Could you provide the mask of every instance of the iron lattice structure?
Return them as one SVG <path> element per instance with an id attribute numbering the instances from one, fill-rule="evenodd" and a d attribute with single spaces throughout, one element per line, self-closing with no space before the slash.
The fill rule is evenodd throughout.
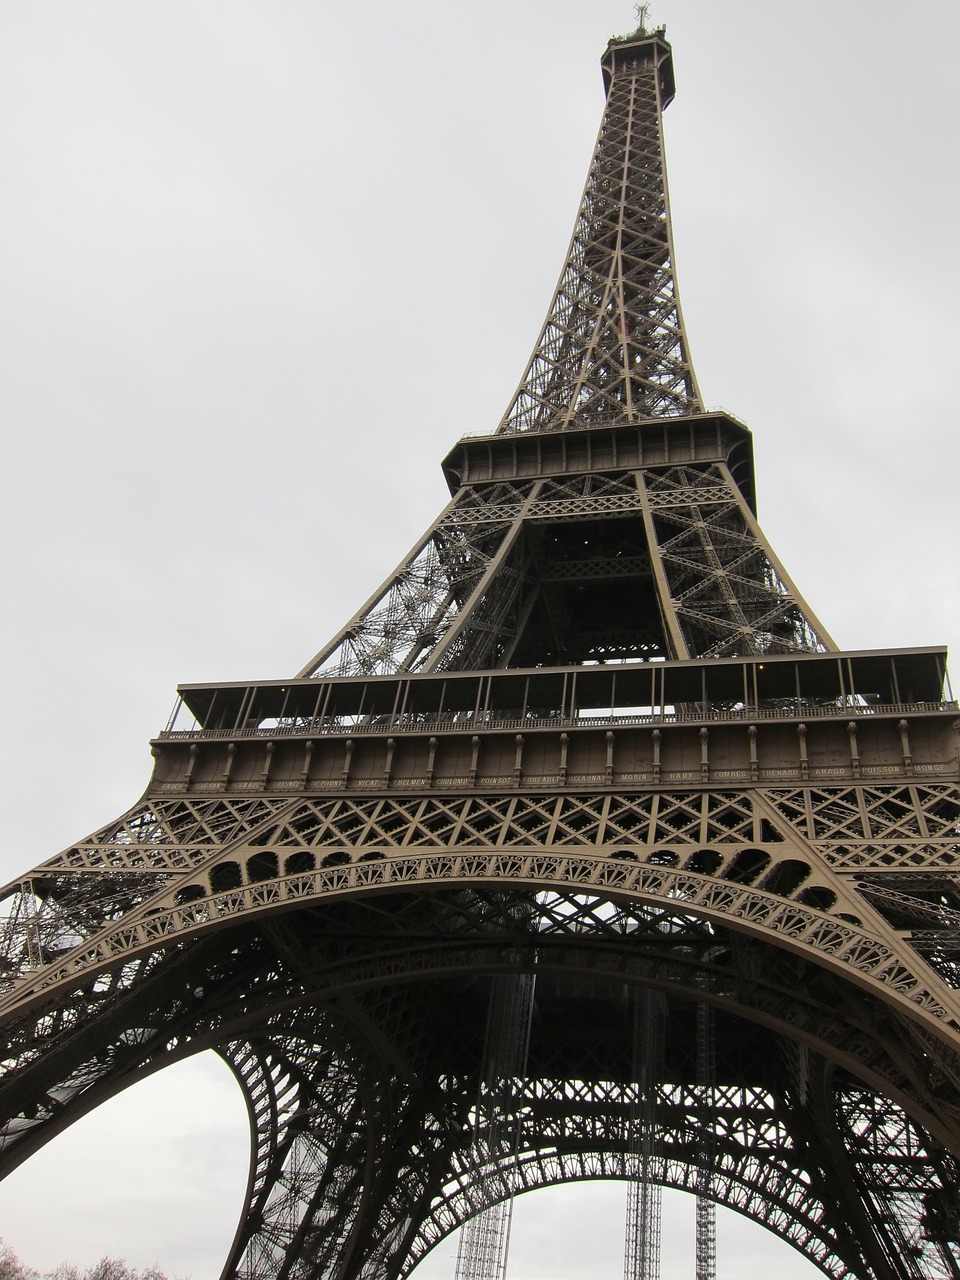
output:
<path id="1" fill-rule="evenodd" d="M 231 1065 L 247 1098 L 253 1137 L 249 1191 L 223 1275 L 251 1280 L 395 1280 L 457 1226 L 515 1193 L 564 1180 L 635 1175 L 639 1144 L 653 1180 L 733 1208 L 777 1232 L 832 1277 L 889 1280 L 959 1277 L 960 1001 L 960 784 L 957 705 L 947 700 L 943 649 L 840 653 L 797 592 L 756 524 L 750 432 L 726 414 L 704 412 L 690 366 L 675 284 L 659 121 L 673 90 L 671 53 L 660 31 L 611 42 L 603 58 L 608 101 L 570 252 L 531 363 L 499 432 L 459 442 L 444 462 L 452 502 L 387 583 L 294 680 L 181 688 L 190 726 L 175 720 L 155 740 L 156 769 L 143 799 L 126 814 L 9 885 L 4 892 L 0 1162 L 8 1170 L 101 1101 L 172 1060 L 212 1047 Z M 497 982 L 534 992 L 528 1045 L 496 1079 L 496 1117 L 483 1116 L 486 1013 Z M 644 998 L 662 1010 L 663 1061 L 639 1081 L 635 1009 Z"/>

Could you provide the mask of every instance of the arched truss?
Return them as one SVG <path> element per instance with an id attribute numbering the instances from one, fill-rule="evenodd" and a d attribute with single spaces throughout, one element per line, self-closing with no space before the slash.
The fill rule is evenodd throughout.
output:
<path id="1" fill-rule="evenodd" d="M 710 1171 L 712 1197 L 778 1233 L 831 1276 L 952 1276 L 952 1255 L 924 1234 L 924 1224 L 936 1212 L 952 1211 L 953 1161 L 898 1108 L 816 1056 L 777 1036 L 752 1041 L 744 1054 L 753 1064 L 721 1062 L 721 1081 L 707 1102 L 690 1078 L 689 1008 L 685 1027 L 682 1001 L 672 1016 L 673 1076 L 660 1090 L 659 1121 L 666 1136 L 660 1177 L 665 1184 L 691 1190 L 703 1165 Z M 500 1160 L 479 1167 L 469 1123 L 476 1081 L 468 1072 L 411 1072 L 405 1083 L 389 1068 L 380 1092 L 390 1089 L 415 1121 L 416 1143 L 384 1143 L 405 1155 L 379 1178 L 391 1195 L 376 1207 L 375 1248 L 358 1274 L 373 1276 L 406 1274 L 431 1246 L 491 1200 L 552 1183 L 588 1178 L 629 1176 L 630 1087 L 621 1079 L 602 1078 L 602 1065 L 626 1068 L 626 1039 L 615 1057 L 609 1043 L 597 1044 L 592 1063 L 584 1061 L 582 1047 L 553 1056 L 558 1076 L 547 1076 L 542 1045 L 524 1082 L 517 1081 L 515 1114 L 521 1136 L 518 1152 L 504 1151 Z M 619 960 L 585 940 L 579 955 L 544 956 L 539 966 L 543 1017 L 564 992 L 589 991 L 591 1001 L 624 1006 L 622 982 L 604 984 L 603 974 L 624 975 Z M 427 1026 L 408 989 L 368 986 L 349 1013 L 340 1005 L 338 1017 L 374 1028 L 391 1044 L 397 1030 Z M 281 1255 L 301 1233 L 290 1186 L 303 1186 L 300 1157 L 287 1168 L 278 1159 L 271 1197 L 254 1198 L 246 1221 L 260 1221 Z M 304 1010 L 296 1006 L 272 1019 L 269 1035 L 275 1048 L 274 1077 L 286 1081 L 294 1075 L 288 1064 L 318 1037 L 305 1032 Z M 237 1273 L 251 1277 L 275 1274 L 263 1265 L 262 1238 L 256 1232 L 237 1254 Z M 264 1101 L 259 1116 L 260 1149 L 270 1149 L 271 1135 L 283 1131 L 269 1089 L 249 1090 Z M 311 1275 L 326 1275 L 335 1258 L 319 1254 Z M 461 975 L 485 964 L 479 955 L 462 957 Z M 411 1063 L 430 1059 L 428 1046 L 409 1046 Z M 299 1198 L 304 1214 L 323 1196 L 319 1190 Z M 744 1031 L 726 1026 L 725 1044 L 742 1041 Z M 651 932 L 663 927 L 665 916 L 646 920 Z M 370 1060 L 360 1071 L 368 1080 L 377 1076 Z M 411 1082 L 431 1078 L 434 1088 L 420 1090 Z M 887 1224 L 876 1241 L 873 1217 Z M 351 1161 L 341 1155 L 332 1163 L 343 1170 Z M 243 1064 L 244 1056 L 233 1049 L 226 1056 Z M 329 1109 L 301 1099 L 303 1109 Z M 755 1086 L 733 1082 L 752 1075 Z M 516 917 L 520 904 L 512 901 L 508 913 Z M 414 968 L 426 980 L 422 959 Z M 583 932 L 584 916 L 572 926 Z M 702 979 L 685 992 L 691 998 Z"/>
<path id="2" fill-rule="evenodd" d="M 956 930 L 951 909 L 915 892 L 917 842 L 909 848 L 910 864 L 878 875 L 859 871 L 857 858 L 896 859 L 898 831 L 923 823 L 929 859 L 948 869 L 957 858 L 955 795 L 941 783 L 906 787 L 819 788 L 811 798 L 798 789 L 735 791 L 692 789 L 674 792 L 432 797 L 383 795 L 152 800 L 46 864 L 8 890 L 4 947 L 8 988 L 1 1007 L 21 1060 L 10 1072 L 39 1069 L 33 1060 L 98 1016 L 118 1017 L 130 995 L 163 980 L 165 949 L 192 948 L 200 939 L 307 907 L 374 899 L 381 894 L 419 895 L 486 885 L 555 892 L 567 904 L 585 895 L 654 906 L 770 943 L 782 966 L 790 953 L 810 964 L 837 1007 L 812 1012 L 778 993 L 767 1000 L 778 1022 L 789 1007 L 796 1038 L 830 1047 L 827 1053 L 899 1100 L 946 1144 L 960 1147 L 958 1004 L 950 947 Z M 538 925 L 541 946 L 556 928 L 569 948 L 568 918 L 581 908 L 565 906 Z M 752 1016 L 765 1017 L 761 981 L 739 969 L 737 981 L 751 987 Z M 853 828 L 866 803 L 871 807 L 874 834 L 868 847 Z M 452 920 L 450 942 L 457 942 L 462 923 Z M 860 1006 L 880 1009 L 865 1019 Z M 900 920 L 915 926 L 905 937 Z"/>
<path id="3" fill-rule="evenodd" d="M 173 1057 L 215 1046 L 231 1062 L 243 1084 L 257 1134 L 248 1203 L 227 1271 L 252 1280 L 271 1277 L 396 1276 L 477 1204 L 456 1162 L 467 1157 L 487 975 L 520 968 L 536 974 L 541 1019 L 532 1044 L 531 1082 L 578 1082 L 601 1111 L 630 1088 L 628 1037 L 617 1021 L 617 1002 L 626 985 L 653 986 L 667 995 L 675 1029 L 665 1088 L 692 1086 L 690 1012 L 696 999 L 712 1002 L 720 1019 L 718 1086 L 741 1098 L 742 1143 L 716 1149 L 715 1195 L 791 1239 L 830 1274 L 881 1280 L 960 1274 L 949 1258 L 958 1232 L 949 1155 L 960 1151 L 952 911 L 916 890 L 917 858 L 947 869 L 957 860 L 955 787 L 918 781 L 906 786 L 715 788 L 496 794 L 201 795 L 152 798 L 11 887 L 6 896 L 4 1026 L 8 1042 L 0 1158 L 9 1168 L 102 1099 Z M 553 1153 L 532 1141 L 509 1178 L 529 1186 L 602 1168 L 620 1177 L 615 1115 L 590 1141 Z M 682 1186 L 696 1160 L 677 1118 L 664 1179 Z M 772 1104 L 788 1130 L 776 1158 L 755 1159 Z M 577 991 L 586 982 L 612 1024 L 593 1028 Z M 565 1050 L 544 1031 L 569 1024 L 582 1030 Z"/>
<path id="4" fill-rule="evenodd" d="M 710 1178 L 710 1199 L 766 1227 L 801 1252 L 828 1276 L 850 1275 L 851 1239 L 842 1240 L 843 1254 L 825 1221 L 827 1216 L 818 1192 L 797 1174 L 795 1141 L 773 1097 L 741 1088 L 721 1088 L 708 1111 L 695 1089 L 663 1088 L 658 1103 L 665 1145 L 654 1172 L 659 1184 L 696 1195 L 701 1186 L 696 1171 L 706 1167 Z M 593 1120 L 591 1136 L 559 1149 L 529 1124 L 520 1126 L 522 1150 L 491 1169 L 459 1167 L 458 1176 L 422 1227 L 411 1252 L 411 1264 L 479 1209 L 501 1197 L 580 1180 L 627 1179 L 636 1175 L 635 1163 L 624 1148 L 627 1123 L 622 1092 L 611 1088 L 587 1091 L 580 1086 L 583 1101 L 593 1107 L 606 1101 L 605 1126 Z M 924 1140 L 899 1109 L 886 1103 L 878 1117 L 876 1096 L 854 1089 L 837 1100 L 839 1124 L 862 1107 L 869 1107 L 874 1124 L 872 1138 L 880 1137 L 887 1158 L 882 1170 L 893 1179 L 884 1183 L 867 1142 L 847 1149 L 869 1169 L 868 1200 L 898 1224 L 897 1242 L 909 1257 L 912 1240 L 921 1235 L 919 1218 L 938 1195 L 951 1199 L 953 1191 L 944 1185 L 949 1172 L 928 1156 L 919 1156 Z M 951 1275 L 950 1264 L 937 1247 L 926 1244 L 914 1260 L 923 1276 Z M 526 1084 L 530 1120 L 536 1117 L 536 1099 L 572 1091 L 568 1081 Z M 918 1156 L 907 1174 L 895 1155 L 909 1150 Z M 702 1154 L 709 1145 L 713 1158 L 705 1162 Z M 704 1124 L 710 1129 L 706 1137 L 698 1128 Z M 888 1211 L 892 1201 L 897 1217 Z"/>
<path id="5" fill-rule="evenodd" d="M 363 795 L 308 798 L 152 800 L 7 888 L 2 942 L 6 973 L 0 1016 L 125 965 L 160 947 L 250 917 L 336 896 L 424 885 L 491 883 L 538 884 L 682 904 L 685 911 L 761 935 L 818 959 L 923 1020 L 934 1034 L 960 1030 L 960 1009 L 948 945 L 957 925 L 950 908 L 910 897 L 917 875 L 941 867 L 945 885 L 958 859 L 956 787 L 918 784 L 907 787 L 820 787 L 810 798 L 808 788 L 732 791 L 697 789 L 655 792 L 435 797 Z M 902 930 L 892 928 L 883 910 L 899 897 L 915 923 L 930 926 L 905 956 Z M 872 838 L 853 828 L 865 804 L 874 811 Z M 902 850 L 897 841 L 921 827 L 926 847 Z"/>
<path id="6" fill-rule="evenodd" d="M 136 962 L 137 1000 L 96 998 L 93 983 L 8 1027 L 23 1038 L 20 1066 L 6 1088 L 7 1106 L 21 1105 L 4 1132 L 11 1163 L 144 1071 L 201 1047 L 216 1046 L 237 1072 L 249 1104 L 255 1136 L 248 1202 L 226 1273 L 252 1279 L 331 1276 L 347 1254 L 356 1255 L 349 1275 L 402 1276 L 431 1245 L 471 1214 L 492 1177 L 515 1189 L 628 1172 L 624 1128 L 630 1092 L 628 1035 L 617 1020 L 627 984 L 654 985 L 668 995 L 673 1033 L 661 1109 L 666 1134 L 663 1181 L 688 1187 L 708 1149 L 714 1196 L 789 1239 L 829 1275 L 880 1279 L 955 1275 L 949 1243 L 926 1231 L 933 1219 L 955 1222 L 953 1161 L 929 1131 L 939 1121 L 911 1058 L 923 1057 L 899 1011 L 807 956 L 685 910 L 675 896 L 657 906 L 606 890 L 511 888 L 503 877 L 493 886 L 397 884 L 392 892 L 355 892 L 251 917 L 154 950 Z M 535 1034 L 529 1076 L 517 1098 L 524 1141 L 519 1158 L 496 1170 L 472 1170 L 471 1121 L 487 974 L 520 968 L 537 972 L 542 1026 L 579 1025 L 571 1044 Z M 691 1011 L 697 999 L 711 1000 L 725 1024 L 708 1143 L 696 1131 L 706 1110 L 692 1077 Z M 605 1015 L 598 1028 L 584 1021 L 584 1000 Z M 906 1116 L 901 1104 L 930 1123 L 927 1130 Z"/>
<path id="7" fill-rule="evenodd" d="M 830 1276 L 954 1276 L 955 1262 L 947 1244 L 924 1234 L 932 1217 L 954 1213 L 955 1167 L 951 1159 L 897 1108 L 818 1057 L 775 1035 L 766 1040 L 752 1067 L 722 1063 L 722 1081 L 707 1101 L 689 1078 L 691 1047 L 676 1013 L 673 1020 L 674 1076 L 685 1076 L 675 1046 L 685 1044 L 687 1078 L 665 1083 L 660 1092 L 659 1121 L 666 1136 L 660 1177 L 665 1184 L 689 1190 L 697 1185 L 697 1169 L 707 1165 L 713 1197 L 783 1236 Z M 477 1081 L 469 1072 L 411 1072 L 405 1083 L 392 1076 L 389 1085 L 415 1122 L 416 1141 L 384 1144 L 405 1154 L 379 1178 L 391 1195 L 377 1206 L 372 1238 L 378 1242 L 357 1274 L 372 1276 L 406 1274 L 430 1247 L 490 1201 L 540 1186 L 586 1178 L 629 1176 L 630 1087 L 621 1079 L 602 1079 L 602 1065 L 617 1065 L 608 1043 L 598 1045 L 588 1071 L 564 1052 L 552 1064 L 560 1076 L 544 1075 L 542 1045 L 524 1082 L 517 1081 L 515 1114 L 521 1137 L 518 1151 L 503 1151 L 501 1159 L 479 1167 L 469 1123 Z M 593 1003 L 624 1001 L 621 982 L 603 984 L 603 973 L 624 974 L 606 947 L 592 949 L 585 938 L 580 953 L 543 957 L 539 966 L 543 1015 L 562 992 L 588 991 Z M 411 1009 L 402 989 L 369 986 L 349 1016 L 392 1039 L 396 1030 L 425 1027 L 421 1006 Z M 298 1163 L 292 1172 L 279 1167 L 264 1230 L 282 1249 L 299 1238 L 299 1220 L 291 1214 L 290 1186 L 301 1181 Z M 294 1057 L 305 1042 L 303 1010 L 278 1015 L 271 1027 L 272 1042 Z M 261 1267 L 261 1240 L 256 1233 L 237 1254 L 237 1273 L 251 1278 L 275 1273 Z M 259 1118 L 264 1148 L 280 1126 L 269 1104 Z M 279 1273 L 329 1275 L 335 1257 L 318 1255 L 313 1270 Z M 479 954 L 462 957 L 461 975 L 485 963 Z M 731 1075 L 765 1081 L 752 1087 L 731 1081 Z M 422 1062 L 426 1047 L 420 1043 L 407 1061 Z M 443 967 L 438 956 L 433 973 L 450 972 L 452 956 Z M 651 932 L 664 925 L 664 917 L 649 917 Z M 521 904 L 500 902 L 515 919 Z M 626 1067 L 626 1039 L 620 1045 L 620 1069 Z M 727 1025 L 726 1045 L 739 1040 Z M 414 968 L 424 982 L 423 956 Z M 289 1068 L 275 1068 L 278 1077 L 289 1078 Z M 518 960 L 515 930 L 510 955 Z M 874 1219 L 885 1224 L 878 1241 Z M 435 1086 L 418 1091 L 412 1080 Z M 246 1219 L 261 1221 L 260 1208 Z M 759 1052 L 755 1040 L 746 1056 Z"/>

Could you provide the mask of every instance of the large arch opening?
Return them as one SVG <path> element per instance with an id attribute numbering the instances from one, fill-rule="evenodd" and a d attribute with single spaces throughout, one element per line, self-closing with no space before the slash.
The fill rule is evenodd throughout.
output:
<path id="1" fill-rule="evenodd" d="M 720 1039 L 727 1045 L 721 1077 L 733 1086 L 742 1079 L 762 1093 L 752 1111 L 759 1115 L 772 1097 L 787 1101 L 799 1085 L 816 1088 L 822 1105 L 811 1121 L 831 1114 L 832 1078 L 823 1058 L 813 1074 L 805 1057 L 783 1060 L 776 1046 L 815 1041 L 840 1060 L 843 1046 L 832 1044 L 845 1019 L 801 1028 L 805 1003 L 812 1001 L 818 1021 L 830 1004 L 820 986 L 825 969 L 804 969 L 802 957 L 735 930 L 728 935 L 671 903 L 667 910 L 614 894 L 588 895 L 564 887 L 556 901 L 501 883 L 494 887 L 476 884 L 438 893 L 432 886 L 338 898 L 209 932 L 158 967 L 153 1015 L 141 1004 L 138 1023 L 116 1039 L 116 1050 L 168 1054 L 175 1025 L 196 1045 L 238 1043 L 235 1065 L 244 1061 L 243 1039 L 262 1041 L 256 1062 L 273 1063 L 292 1091 L 283 1106 L 312 1117 L 322 1080 L 311 1078 L 316 1046 L 340 1042 L 347 1059 L 378 1088 L 395 1089 L 402 1060 L 417 1062 L 423 1052 L 443 1085 L 452 1120 L 464 1122 L 474 1087 L 470 1082 L 486 979 L 493 973 L 536 969 L 544 1022 L 534 1071 L 538 1088 L 552 1088 L 558 1080 L 587 1081 L 613 1124 L 584 1150 L 617 1150 L 618 1086 L 629 1077 L 624 999 L 627 986 L 651 986 L 670 993 L 676 1037 L 670 1065 L 675 1087 L 690 1087 L 689 1037 L 691 1003 L 706 999 L 745 1019 Z M 286 1178 L 286 1155 L 267 1153 L 269 1178 Z M 413 1107 L 420 1105 L 408 1083 L 423 1077 L 411 1068 L 403 1079 Z M 265 1110 L 261 1130 L 267 1135 L 278 1127 Z M 88 1061 L 106 1066 L 106 1043 Z M 610 1051 L 594 1063 L 598 1035 Z M 328 1115 L 339 1109 L 338 1099 L 327 1089 Z M 261 1207 L 252 1203 L 250 1222 L 255 1231 Z M 418 1040 L 432 1029 L 439 1034 L 424 1048 Z M 678 1162 L 691 1169 L 691 1154 L 678 1151 Z M 451 1019 L 458 1013 L 462 1024 L 451 1038 Z M 443 1056 L 451 1040 L 456 1051 L 449 1061 Z M 623 1176 L 612 1166 L 604 1176 Z"/>
<path id="2" fill-rule="evenodd" d="M 46 1273 L 64 1261 L 85 1268 L 106 1255 L 125 1259 L 138 1270 L 154 1265 L 169 1276 L 214 1280 L 219 1274 L 242 1210 L 248 1174 L 250 1138 L 246 1106 L 234 1075 L 220 1057 L 210 1051 L 176 1063 L 136 1083 L 75 1122 L 0 1182 L 0 1235 L 28 1265 Z"/>
<path id="3" fill-rule="evenodd" d="M 517 1197 L 514 1203 L 507 1280 L 619 1280 L 623 1267 L 626 1185 L 620 1182 L 596 1181 L 540 1189 Z M 717 1208 L 718 1276 L 775 1275 L 781 1280 L 822 1280 L 822 1273 L 809 1261 L 772 1233 L 728 1209 Z M 668 1189 L 663 1192 L 663 1244 L 660 1280 L 688 1280 L 694 1273 L 694 1200 L 690 1195 Z M 455 1274 L 459 1232 L 439 1243 L 411 1274 L 410 1280 L 451 1280 Z"/>

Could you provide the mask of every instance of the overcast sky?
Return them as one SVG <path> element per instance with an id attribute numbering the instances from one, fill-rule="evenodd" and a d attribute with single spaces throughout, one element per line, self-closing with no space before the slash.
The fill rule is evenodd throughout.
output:
<path id="1" fill-rule="evenodd" d="M 130 806 L 150 770 L 146 741 L 166 720 L 177 682 L 282 677 L 300 668 L 402 556 L 445 500 L 438 462 L 458 435 L 493 430 L 524 367 L 560 269 L 603 105 L 598 60 L 608 36 L 634 25 L 627 0 L 362 0 L 346 5 L 323 0 L 7 0 L 0 8 L 0 379 L 3 642 L 3 879 L 12 877 Z M 955 0 L 659 1 L 653 8 L 674 44 L 679 95 L 665 116 L 679 275 L 693 358 L 707 403 L 727 407 L 755 431 L 761 522 L 813 609 L 844 648 L 960 644 L 955 363 L 960 340 L 959 9 Z M 170 1071 L 78 1125 L 0 1187 L 0 1232 L 35 1266 L 107 1253 L 214 1280 L 231 1237 L 246 1176 L 244 1119 L 230 1079 L 203 1062 Z M 620 1189 L 521 1199 L 510 1280 L 607 1280 L 620 1274 Z M 744 1275 L 744 1254 L 789 1280 L 811 1270 L 731 1218 L 721 1226 L 720 1280 Z M 664 1280 L 692 1275 L 691 1235 L 671 1214 Z M 452 1260 L 437 1259 L 433 1276 L 452 1276 Z"/>

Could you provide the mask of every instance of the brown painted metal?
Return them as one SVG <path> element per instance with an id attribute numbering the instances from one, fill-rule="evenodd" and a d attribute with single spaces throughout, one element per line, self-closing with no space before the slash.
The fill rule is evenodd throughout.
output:
<path id="1" fill-rule="evenodd" d="M 662 34 L 611 42 L 602 60 L 607 102 L 575 229 L 553 302 L 521 384 L 499 426 L 501 432 L 554 429 L 601 420 L 610 415 L 627 421 L 700 411 L 702 405 L 688 351 L 677 292 L 661 123 L 662 110 L 674 97 L 672 54 Z"/>
<path id="2" fill-rule="evenodd" d="M 5 889 L 0 1010 L 7 1041 L 0 1105 L 0 1164 L 8 1170 L 103 1099 L 173 1059 L 213 1046 L 232 1066 L 247 1097 L 254 1136 L 248 1198 L 225 1276 L 397 1277 L 480 1208 L 526 1188 L 580 1178 L 625 1176 L 636 1164 L 636 991 L 658 992 L 666 1023 L 653 1176 L 744 1212 L 791 1242 L 830 1276 L 898 1280 L 960 1276 L 960 772 L 957 704 L 949 700 L 943 649 L 840 653 L 788 578 L 756 522 L 750 433 L 730 416 L 701 410 L 676 294 L 659 116 L 674 87 L 664 35 L 637 32 L 604 54 L 608 103 L 569 255 L 530 365 L 497 433 L 459 442 L 444 461 L 452 502 L 384 585 L 294 680 L 182 687 L 179 716 L 155 739 L 156 770 L 144 797 L 131 811 Z M 509 1145 L 476 1141 L 474 1121 L 490 986 L 499 974 L 537 975 L 527 1069 L 499 1101 Z M 713 1010 L 715 1065 L 709 1086 L 697 1064 L 704 1004 Z"/>

